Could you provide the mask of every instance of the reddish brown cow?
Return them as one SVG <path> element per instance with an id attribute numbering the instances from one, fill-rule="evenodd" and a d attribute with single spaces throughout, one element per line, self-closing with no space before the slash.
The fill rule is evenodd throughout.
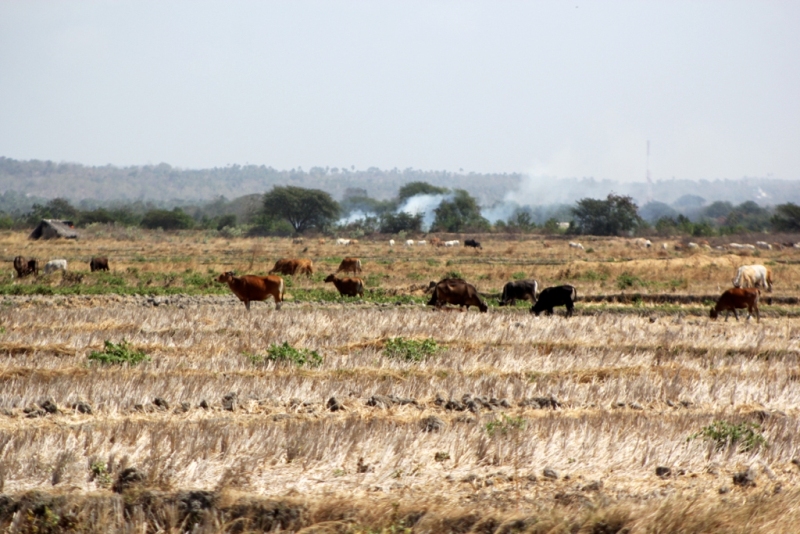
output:
<path id="1" fill-rule="evenodd" d="M 361 263 L 359 258 L 351 257 L 347 257 L 342 260 L 339 267 L 336 272 L 338 273 L 341 272 L 351 272 L 355 274 L 362 272 Z"/>
<path id="2" fill-rule="evenodd" d="M 341 296 L 359 296 L 363 297 L 364 291 L 364 284 L 362 279 L 358 278 L 337 278 L 335 274 L 331 274 L 323 281 L 327 283 L 330 282 L 334 284 Z"/>
<path id="3" fill-rule="evenodd" d="M 27 259 L 21 255 L 14 258 L 13 265 L 18 278 L 22 278 L 30 274 L 34 274 L 38 276 L 39 267 L 38 262 L 35 258 Z"/>
<path id="4" fill-rule="evenodd" d="M 280 310 L 283 299 L 284 289 L 284 282 L 282 278 L 278 276 L 267 276 L 245 275 L 237 278 L 232 270 L 221 274 L 216 281 L 223 283 L 227 283 L 232 292 L 245 304 L 247 310 L 250 311 L 250 301 L 265 301 L 270 295 L 274 298 L 276 305 L 276 310 Z"/>
<path id="5" fill-rule="evenodd" d="M 488 308 L 487 304 L 481 300 L 478 292 L 476 288 L 462 279 L 454 278 L 446 278 L 437 283 L 433 290 L 433 294 L 427 305 L 434 305 L 437 309 L 441 309 L 444 304 L 452 304 L 464 307 L 468 310 L 470 306 L 477 306 L 481 312 L 486 312 Z"/>
<path id="6" fill-rule="evenodd" d="M 90 262 L 90 268 L 91 272 L 99 271 L 102 270 L 107 271 L 109 270 L 108 261 L 107 257 L 93 257 Z"/>
<path id="7" fill-rule="evenodd" d="M 294 259 L 284 258 L 277 261 L 269 274 L 276 274 L 293 275 L 305 274 L 310 277 L 313 273 L 313 265 L 311 260 L 307 259 Z"/>
<path id="8" fill-rule="evenodd" d="M 721 311 L 725 311 L 725 320 L 727 321 L 729 313 L 731 310 L 738 322 L 738 315 L 736 310 L 747 308 L 748 312 L 748 320 L 752 315 L 754 310 L 758 323 L 760 319 L 758 307 L 759 295 L 759 290 L 755 288 L 731 288 L 723 293 L 718 300 L 716 305 L 710 310 L 710 319 L 716 319 Z"/>

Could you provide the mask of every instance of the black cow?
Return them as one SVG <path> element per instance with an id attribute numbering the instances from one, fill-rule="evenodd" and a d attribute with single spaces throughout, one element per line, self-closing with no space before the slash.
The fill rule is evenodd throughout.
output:
<path id="1" fill-rule="evenodd" d="M 107 257 L 93 257 L 90 262 L 90 268 L 91 272 L 100 271 L 100 270 L 109 271 L 108 261 Z"/>
<path id="2" fill-rule="evenodd" d="M 535 303 L 538 291 L 538 283 L 534 280 L 520 280 L 506 283 L 503 289 L 501 298 L 498 305 L 502 306 L 509 305 L 514 306 L 517 299 L 522 300 L 529 300 L 533 303 Z"/>
<path id="3" fill-rule="evenodd" d="M 465 240 L 464 245 L 466 247 L 472 247 L 478 249 L 482 249 L 481 243 L 473 239 L 469 239 Z"/>
<path id="4" fill-rule="evenodd" d="M 561 285 L 563 286 L 550 287 L 545 289 L 540 293 L 537 301 L 530 311 L 537 316 L 543 311 L 548 315 L 552 315 L 554 306 L 566 306 L 566 317 L 572 316 L 574 308 L 574 303 L 577 298 L 577 292 L 575 287 L 570 285 Z"/>

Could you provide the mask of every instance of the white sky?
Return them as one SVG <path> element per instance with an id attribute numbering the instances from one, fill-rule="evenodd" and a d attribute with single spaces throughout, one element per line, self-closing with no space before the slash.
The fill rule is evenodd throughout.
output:
<path id="1" fill-rule="evenodd" d="M 650 168 L 653 179 L 710 179 L 749 176 L 800 179 L 800 1 L 677 1 L 601 2 L 417 1 L 156 2 L 0 1 L 0 155 L 15 158 L 123 165 L 165 162 L 186 169 L 249 163 L 283 168 L 320 166 L 441 169 L 641 181 L 645 176 L 647 139 L 651 142 Z"/>

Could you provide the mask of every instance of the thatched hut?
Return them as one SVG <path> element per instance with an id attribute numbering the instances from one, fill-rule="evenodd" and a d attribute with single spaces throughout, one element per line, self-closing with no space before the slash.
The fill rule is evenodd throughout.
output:
<path id="1" fill-rule="evenodd" d="M 46 239 L 58 238 L 73 239 L 77 239 L 78 235 L 74 228 L 72 221 L 59 220 L 53 219 L 43 219 L 37 226 L 29 236 L 29 239 L 37 240 L 41 238 Z"/>

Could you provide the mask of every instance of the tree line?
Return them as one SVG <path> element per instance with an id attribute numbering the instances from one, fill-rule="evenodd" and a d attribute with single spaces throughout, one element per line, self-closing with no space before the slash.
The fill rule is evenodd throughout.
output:
<path id="1" fill-rule="evenodd" d="M 323 234 L 341 232 L 355 236 L 375 234 L 411 234 L 425 231 L 455 233 L 495 232 L 502 233 L 580 234 L 605 236 L 640 235 L 676 235 L 707 236 L 754 232 L 800 232 L 800 206 L 790 202 L 767 209 L 751 201 L 735 206 L 727 202 L 716 202 L 696 210 L 694 220 L 661 203 L 649 203 L 641 210 L 631 197 L 612 193 L 604 199 L 585 198 L 560 211 L 561 218 L 552 217 L 537 224 L 533 207 L 517 207 L 507 219 L 491 222 L 483 216 L 477 200 L 465 190 L 444 188 L 421 181 L 413 181 L 402 186 L 392 200 L 371 199 L 362 188 L 348 188 L 341 203 L 325 191 L 294 186 L 276 186 L 263 195 L 250 195 L 229 201 L 223 197 L 199 206 L 187 206 L 168 209 L 141 202 L 83 209 L 62 198 L 34 204 L 30 212 L 10 214 L 0 211 L 0 228 L 26 228 L 35 226 L 42 219 L 70 220 L 78 228 L 96 224 L 109 224 L 168 230 L 200 229 L 215 230 L 235 235 L 263 236 L 267 235 L 286 236 L 314 232 Z M 423 195 L 438 203 L 433 210 L 434 219 L 429 228 L 424 228 L 423 214 L 403 211 L 407 202 Z M 343 215 L 363 214 L 343 221 Z"/>

